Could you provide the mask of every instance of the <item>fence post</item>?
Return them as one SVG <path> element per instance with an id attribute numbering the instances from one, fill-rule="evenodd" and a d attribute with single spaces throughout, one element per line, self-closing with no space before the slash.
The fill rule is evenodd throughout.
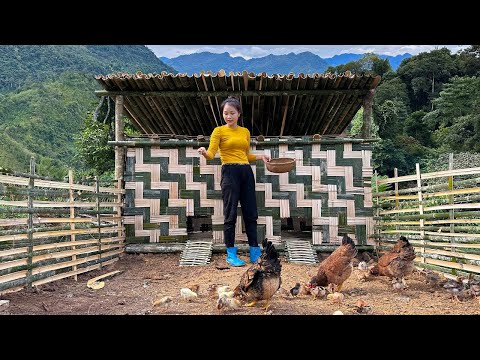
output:
<path id="1" fill-rule="evenodd" d="M 102 248 L 101 247 L 101 237 L 100 216 L 100 209 L 99 188 L 99 183 L 98 178 L 99 177 L 95 176 L 95 186 L 96 206 L 97 217 L 98 235 L 99 256 L 99 259 L 100 269 L 102 268 L 101 255 Z"/>
<path id="2" fill-rule="evenodd" d="M 27 275 L 27 288 L 30 289 L 32 288 L 32 278 L 33 256 L 33 230 L 34 232 L 33 225 L 33 200 L 32 191 L 34 187 L 34 178 L 32 175 L 29 179 L 28 192 L 28 211 L 29 209 L 28 218 L 28 253 L 27 266 L 28 270 Z M 32 156 L 30 160 L 30 174 L 35 176 L 35 158 Z"/>
<path id="3" fill-rule="evenodd" d="M 448 168 L 450 171 L 453 170 L 453 153 L 449 153 L 449 166 Z M 451 192 L 453 189 L 453 175 L 448 177 L 448 188 Z M 454 220 L 455 216 L 454 215 L 454 209 L 450 209 L 449 212 L 449 218 L 450 220 Z M 448 197 L 449 205 L 453 205 L 454 203 L 454 195 L 449 195 Z M 454 226 L 455 227 L 453 222 L 451 222 L 450 225 L 450 232 L 453 233 L 455 232 Z M 452 256 L 452 262 L 457 263 L 458 259 L 457 258 Z M 451 241 L 453 245 L 455 242 L 455 237 L 451 235 Z M 452 269 L 452 274 L 456 276 L 457 272 L 456 269 Z M 456 251 L 456 248 L 453 248 L 454 251 Z"/>
<path id="4" fill-rule="evenodd" d="M 423 204 L 423 200 L 421 186 L 421 175 L 420 170 L 419 163 L 416 163 L 417 188 L 419 188 L 418 192 L 419 208 L 419 212 L 421 216 L 420 221 L 420 232 L 422 247 L 421 251 L 422 255 L 421 262 L 423 263 L 427 262 L 425 260 L 424 252 L 425 254 L 425 241 L 424 236 L 425 238 L 424 222 L 423 213 L 424 215 Z"/>
<path id="5" fill-rule="evenodd" d="M 69 190 L 70 212 L 70 228 L 71 230 L 75 230 L 75 221 L 74 223 L 75 213 L 74 199 L 73 188 L 73 171 L 69 169 L 68 173 L 69 179 Z M 73 232 L 70 236 L 73 243 L 76 241 L 76 236 Z M 72 261 L 76 261 L 76 254 L 72 254 Z M 77 270 L 77 265 L 73 265 L 72 270 L 75 271 Z M 76 282 L 78 280 L 77 275 L 76 273 L 73 277 Z M 75 251 L 76 247 L 74 244 L 71 248 Z"/>
<path id="6" fill-rule="evenodd" d="M 377 204 L 376 212 L 376 216 L 377 220 L 376 220 L 380 225 L 379 214 L 379 200 L 378 191 L 379 193 L 378 184 L 378 174 L 376 170 L 375 170 L 374 176 L 375 174 L 375 192 L 377 193 L 376 200 L 376 206 Z M 378 242 L 377 247 L 377 257 L 378 255 L 378 247 L 381 247 L 381 240 L 379 227 L 374 227 L 377 236 L 378 236 L 376 241 Z"/>
<path id="7" fill-rule="evenodd" d="M 395 181 L 394 188 L 395 186 L 395 210 L 399 211 L 399 202 L 398 195 L 399 197 L 398 188 L 398 181 Z M 398 230 L 399 228 L 398 221 L 399 223 L 399 216 L 398 211 L 395 215 L 395 220 L 396 224 L 395 229 Z M 398 169 L 396 168 L 394 168 L 394 176 L 395 180 L 397 179 L 398 175 Z"/>

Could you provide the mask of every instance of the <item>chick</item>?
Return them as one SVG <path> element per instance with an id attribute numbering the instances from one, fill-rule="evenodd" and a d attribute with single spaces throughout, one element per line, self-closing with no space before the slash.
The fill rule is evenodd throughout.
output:
<path id="1" fill-rule="evenodd" d="M 236 309 L 240 307 L 241 307 L 241 301 L 235 298 L 231 297 L 220 297 L 217 301 L 217 309 L 220 310 L 226 308 Z"/>
<path id="2" fill-rule="evenodd" d="M 344 299 L 344 295 L 343 294 L 338 292 L 335 292 L 327 295 L 327 299 L 328 299 L 335 303 L 342 303 L 343 299 Z"/>
<path id="3" fill-rule="evenodd" d="M 299 294 L 301 284 L 297 282 L 295 286 L 296 287 L 291 288 L 290 291 L 291 295 L 295 297 Z"/>
<path id="4" fill-rule="evenodd" d="M 407 286 L 402 277 L 402 279 L 397 278 L 393 278 L 392 281 L 392 285 L 395 290 L 403 290 L 407 288 Z"/>
<path id="5" fill-rule="evenodd" d="M 183 299 L 183 300 L 190 301 L 191 301 L 198 296 L 195 292 L 192 291 L 188 288 L 183 288 L 181 289 L 180 290 L 180 294 Z"/>
<path id="6" fill-rule="evenodd" d="M 218 286 L 216 289 L 218 295 L 220 295 L 222 293 L 230 291 L 230 286 L 226 285 L 227 286 Z"/>
<path id="7" fill-rule="evenodd" d="M 218 297 L 221 298 L 223 297 L 228 298 L 233 298 L 234 296 L 234 292 L 233 290 L 231 291 L 225 291 L 218 294 Z"/>
<path id="8" fill-rule="evenodd" d="M 322 298 L 326 295 L 327 291 L 326 288 L 325 288 L 321 286 L 317 286 L 311 289 L 310 288 L 310 293 L 312 294 L 314 299 L 318 298 Z"/>
<path id="9" fill-rule="evenodd" d="M 366 281 L 370 276 L 370 268 L 374 267 L 373 266 L 369 267 L 365 261 L 360 261 L 356 270 L 356 274 L 357 278 L 361 281 Z"/>

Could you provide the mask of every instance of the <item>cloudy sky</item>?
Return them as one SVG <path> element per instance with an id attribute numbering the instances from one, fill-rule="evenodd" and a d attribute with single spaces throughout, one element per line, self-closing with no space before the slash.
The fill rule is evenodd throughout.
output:
<path id="1" fill-rule="evenodd" d="M 327 58 L 345 53 L 363 53 L 372 52 L 378 54 L 392 55 L 393 56 L 408 53 L 415 55 L 421 52 L 427 52 L 437 48 L 447 47 L 454 53 L 463 48 L 468 47 L 467 45 L 147 45 L 158 57 L 163 56 L 163 57 L 172 58 L 182 55 L 206 51 L 214 53 L 220 53 L 227 52 L 234 56 L 240 56 L 246 59 L 257 57 L 262 57 L 271 54 L 278 55 L 292 53 L 298 53 L 308 51 L 318 55 L 323 58 Z"/>

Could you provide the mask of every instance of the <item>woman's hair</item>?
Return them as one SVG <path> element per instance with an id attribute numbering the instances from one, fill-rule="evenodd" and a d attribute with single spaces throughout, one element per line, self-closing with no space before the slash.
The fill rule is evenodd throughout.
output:
<path id="1" fill-rule="evenodd" d="M 234 107 L 239 113 L 240 114 L 239 119 L 240 120 L 242 119 L 242 115 L 243 113 L 241 105 L 239 99 L 238 99 L 234 97 L 229 97 L 223 101 L 220 106 L 220 110 L 222 114 L 223 113 L 224 107 L 227 104 Z"/>

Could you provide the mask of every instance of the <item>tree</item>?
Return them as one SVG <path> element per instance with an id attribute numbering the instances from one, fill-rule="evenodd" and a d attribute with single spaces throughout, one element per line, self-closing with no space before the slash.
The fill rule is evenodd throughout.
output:
<path id="1" fill-rule="evenodd" d="M 463 76 L 480 76 L 480 45 L 472 45 L 467 48 L 462 50 L 458 55 L 458 59 L 457 60 L 460 74 Z"/>
<path id="2" fill-rule="evenodd" d="M 449 81 L 452 76 L 457 75 L 458 71 L 458 66 L 455 60 L 455 56 L 451 55 L 450 50 L 446 48 L 423 53 L 403 60 L 397 71 L 397 73 L 405 84 L 406 84 L 412 110 L 423 110 L 427 111 L 432 110 L 433 103 L 432 102 L 438 95 L 443 88 L 443 84 Z"/>
<path id="3" fill-rule="evenodd" d="M 446 84 L 438 99 L 435 100 L 435 104 L 436 110 L 426 115 L 424 121 L 435 130 L 433 137 L 436 146 L 445 148 L 446 151 L 450 150 L 461 151 L 480 151 L 480 77 L 454 77 L 450 83 Z"/>

